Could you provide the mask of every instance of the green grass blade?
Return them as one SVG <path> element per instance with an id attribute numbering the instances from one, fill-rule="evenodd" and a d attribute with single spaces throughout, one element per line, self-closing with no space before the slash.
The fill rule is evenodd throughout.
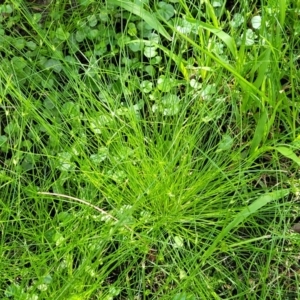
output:
<path id="1" fill-rule="evenodd" d="M 194 19 L 187 18 L 188 21 L 192 23 L 196 23 L 200 27 L 214 34 L 219 38 L 225 43 L 235 59 L 237 58 L 238 54 L 236 44 L 233 38 L 229 35 L 220 29 L 204 22 L 198 21 Z"/>
<path id="2" fill-rule="evenodd" d="M 260 118 L 257 124 L 253 138 L 251 143 L 250 152 L 252 155 L 258 148 L 260 143 L 265 135 L 265 129 L 267 122 L 267 111 L 265 110 L 263 111 L 262 112 Z"/>
<path id="3" fill-rule="evenodd" d="M 280 0 L 282 1 L 278 1 L 279 7 L 279 21 L 281 26 L 284 26 L 286 15 L 287 5 L 287 1 L 285 0 Z"/>
<path id="4" fill-rule="evenodd" d="M 208 14 L 210 17 L 215 27 L 218 27 L 219 23 L 213 7 L 210 2 L 211 1 L 205 0 L 204 2 L 207 8 Z"/>
<path id="5" fill-rule="evenodd" d="M 186 80 L 189 81 L 189 74 L 185 66 L 187 64 L 186 60 L 185 60 L 174 53 L 170 50 L 163 46 L 159 44 L 155 44 L 158 48 L 162 50 L 165 54 L 173 60 L 179 69 Z"/>
<path id="6" fill-rule="evenodd" d="M 285 147 L 275 147 L 274 149 L 280 153 L 287 158 L 288 158 L 295 162 L 296 163 L 300 166 L 300 159 L 292 150 L 292 149 Z"/>
<path id="7" fill-rule="evenodd" d="M 283 190 L 279 190 L 272 192 L 266 194 L 261 196 L 255 201 L 250 205 L 244 209 L 239 213 L 237 215 L 234 220 L 225 227 L 216 238 L 213 243 L 206 251 L 203 256 L 203 258 L 202 262 L 205 263 L 205 262 L 212 254 L 214 252 L 218 249 L 218 245 L 221 240 L 233 229 L 235 228 L 252 214 L 256 212 L 261 208 L 270 202 L 276 200 L 280 199 L 288 195 L 290 191 L 288 190 L 290 189 L 281 189 Z"/>
<path id="8" fill-rule="evenodd" d="M 268 68 L 269 67 L 271 51 L 269 47 L 267 50 L 265 50 L 259 58 L 255 68 L 254 71 L 252 69 L 253 74 L 256 70 L 257 72 L 257 77 L 254 83 L 254 85 L 258 88 L 260 88 L 262 84 L 264 79 L 265 79 Z"/>
<path id="9" fill-rule="evenodd" d="M 252 94 L 254 98 L 254 95 L 260 96 L 260 97 L 268 102 L 269 101 L 268 97 L 264 93 L 254 86 L 254 84 L 250 82 L 246 79 L 233 67 L 231 65 L 220 58 L 216 56 L 210 51 L 204 48 L 190 38 L 184 34 L 178 31 L 175 27 L 168 23 L 171 29 L 175 32 L 186 41 L 200 51 L 204 53 L 211 58 L 218 64 L 231 73 L 236 79 L 242 88 L 245 92 L 246 93 L 252 93 Z"/>
<path id="10" fill-rule="evenodd" d="M 119 6 L 135 15 L 139 16 L 142 19 L 149 25 L 162 35 L 169 40 L 171 40 L 171 37 L 160 22 L 158 20 L 154 14 L 149 12 L 144 9 L 139 5 L 128 0 L 110 0 L 110 2 L 109 3 L 114 5 Z"/>

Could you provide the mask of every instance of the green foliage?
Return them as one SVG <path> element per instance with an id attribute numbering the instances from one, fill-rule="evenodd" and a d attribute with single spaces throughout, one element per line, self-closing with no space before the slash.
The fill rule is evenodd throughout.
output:
<path id="1" fill-rule="evenodd" d="M 0 3 L 0 226 L 1 230 L 0 299 L 231 299 L 269 298 L 298 298 L 299 283 L 297 260 L 299 249 L 298 236 L 288 230 L 299 217 L 299 210 L 295 204 L 300 195 L 299 66 L 299 4 L 291 1 L 231 1 L 135 0 L 25 1 L 13 0 Z"/>

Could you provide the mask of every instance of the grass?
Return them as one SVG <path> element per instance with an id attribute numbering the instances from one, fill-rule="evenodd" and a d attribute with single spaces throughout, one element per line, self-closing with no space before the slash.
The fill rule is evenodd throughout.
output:
<path id="1" fill-rule="evenodd" d="M 8 1 L 0 5 L 0 79 L 0 222 L 1 236 L 0 299 L 173 299 L 297 299 L 299 291 L 299 234 L 292 232 L 291 227 L 299 221 L 299 100 L 299 27 L 296 21 L 299 16 L 299 4 L 292 1 L 230 2 L 204 2 L 190 1 L 167 2 L 145 1 L 143 7 L 138 0 L 133 7 L 128 1 L 103 1 L 37 2 Z M 261 17 L 261 26 L 251 23 L 254 16 Z"/>

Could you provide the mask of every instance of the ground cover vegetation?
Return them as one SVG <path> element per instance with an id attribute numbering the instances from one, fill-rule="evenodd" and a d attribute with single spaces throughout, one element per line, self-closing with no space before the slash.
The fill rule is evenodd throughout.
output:
<path id="1" fill-rule="evenodd" d="M 0 253 L 0 299 L 43 299 L 166 299 L 181 300 L 204 299 L 299 299 L 299 254 L 300 238 L 296 224 L 299 220 L 300 150 L 299 112 L 300 108 L 299 42 L 300 28 L 300 2 L 296 0 L 227 1 L 193 0 L 111 0 L 27 1 L 1 1 L 0 8 Z"/>

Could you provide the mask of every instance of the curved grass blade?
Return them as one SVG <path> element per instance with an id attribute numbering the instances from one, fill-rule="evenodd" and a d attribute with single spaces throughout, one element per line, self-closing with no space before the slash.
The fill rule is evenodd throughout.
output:
<path id="1" fill-rule="evenodd" d="M 257 124 L 253 138 L 251 142 L 250 150 L 250 154 L 253 154 L 258 148 L 262 140 L 265 136 L 266 129 L 266 125 L 268 120 L 268 117 L 266 109 L 264 110 L 263 110 Z"/>
<path id="2" fill-rule="evenodd" d="M 168 26 L 177 34 L 191 45 L 211 58 L 217 63 L 231 73 L 236 79 L 240 85 L 243 90 L 247 93 L 251 93 L 252 91 L 254 98 L 254 94 L 257 98 L 260 98 L 256 96 L 259 96 L 266 101 L 269 101 L 268 96 L 264 93 L 261 91 L 250 82 L 246 79 L 233 67 L 231 65 L 220 58 L 216 56 L 210 51 L 204 48 L 183 33 L 182 33 L 169 23 L 168 22 Z"/>
<path id="3" fill-rule="evenodd" d="M 292 160 L 300 166 L 300 159 L 292 150 L 292 149 L 285 147 L 281 147 L 282 146 L 278 147 L 274 147 L 274 149 L 278 151 L 280 153 L 287 158 L 291 159 Z"/>
<path id="4" fill-rule="evenodd" d="M 135 15 L 139 16 L 142 19 L 149 25 L 166 38 L 171 41 L 171 37 L 163 26 L 158 20 L 154 14 L 147 11 L 139 5 L 129 0 L 110 0 L 109 3 L 114 5 L 119 6 Z"/>
<path id="5" fill-rule="evenodd" d="M 187 66 L 187 61 L 177 55 L 170 50 L 163 46 L 158 44 L 155 44 L 155 46 L 156 46 L 160 49 L 169 57 L 173 60 L 186 80 L 189 81 L 189 74 L 185 66 L 186 64 Z"/>
<path id="6" fill-rule="evenodd" d="M 200 27 L 204 29 L 209 31 L 214 34 L 219 38 L 225 43 L 235 59 L 239 56 L 238 55 L 236 44 L 233 38 L 229 35 L 220 29 L 204 22 L 189 18 L 186 18 L 188 22 L 195 23 Z"/>
<path id="7" fill-rule="evenodd" d="M 216 238 L 213 243 L 206 251 L 203 256 L 202 261 L 202 263 L 206 263 L 204 262 L 218 249 L 218 245 L 223 238 L 233 229 L 235 228 L 252 214 L 256 212 L 261 208 L 270 202 L 276 200 L 280 199 L 288 195 L 290 191 L 289 189 L 281 189 L 283 190 L 279 190 L 272 192 L 266 194 L 261 196 L 257 199 L 254 202 L 237 214 L 234 220 L 224 228 Z"/>

